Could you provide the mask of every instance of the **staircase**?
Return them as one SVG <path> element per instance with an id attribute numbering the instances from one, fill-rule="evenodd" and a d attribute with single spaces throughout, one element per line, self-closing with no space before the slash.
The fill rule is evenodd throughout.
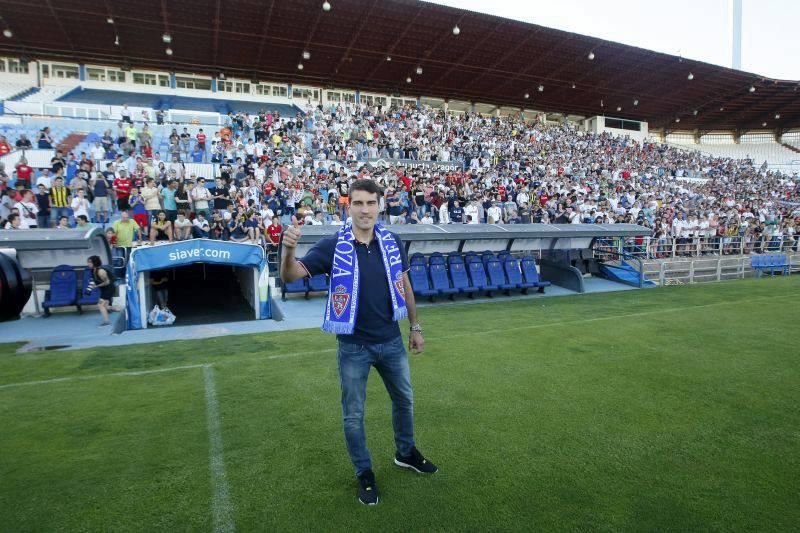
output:
<path id="1" fill-rule="evenodd" d="M 800 153 L 800 148 L 797 147 L 790 144 L 781 142 L 780 144 L 784 147 L 794 152 L 799 153 Z"/>
<path id="2" fill-rule="evenodd" d="M 605 262 L 600 265 L 600 271 L 603 276 L 614 281 L 635 287 L 653 287 L 657 285 L 654 282 L 648 279 L 645 275 L 640 273 L 636 267 L 624 260 L 613 261 Z"/>
<path id="3" fill-rule="evenodd" d="M 56 147 L 57 150 L 61 150 L 63 154 L 67 154 L 71 151 L 87 137 L 87 133 L 79 133 L 73 132 L 65 137 Z"/>
<path id="4" fill-rule="evenodd" d="M 22 101 L 22 99 L 34 94 L 38 93 L 40 91 L 39 87 L 32 87 L 20 92 L 7 99 L 9 101 Z"/>

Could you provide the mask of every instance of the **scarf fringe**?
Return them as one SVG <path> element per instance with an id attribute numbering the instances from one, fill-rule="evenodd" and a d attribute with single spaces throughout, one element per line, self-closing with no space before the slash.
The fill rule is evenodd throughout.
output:
<path id="1" fill-rule="evenodd" d="M 349 335 L 353 333 L 354 328 L 354 324 L 350 324 L 349 322 L 345 322 L 329 320 L 324 320 L 321 330 L 328 333 L 336 334 Z"/>
<path id="2" fill-rule="evenodd" d="M 404 306 L 398 308 L 394 310 L 393 316 L 393 320 L 395 321 L 399 321 L 405 318 L 407 318 L 408 313 L 407 308 L 408 307 L 404 305 Z"/>

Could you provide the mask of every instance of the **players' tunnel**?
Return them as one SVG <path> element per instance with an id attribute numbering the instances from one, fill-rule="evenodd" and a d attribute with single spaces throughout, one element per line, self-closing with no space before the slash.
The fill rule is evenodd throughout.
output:
<path id="1" fill-rule="evenodd" d="M 158 301 L 157 287 L 165 287 L 167 308 L 176 316 L 175 325 L 190 325 L 271 318 L 268 272 L 263 249 L 255 245 L 199 239 L 189 241 L 139 248 L 132 253 L 127 269 L 127 329 L 139 329 L 148 327 L 148 315 Z"/>

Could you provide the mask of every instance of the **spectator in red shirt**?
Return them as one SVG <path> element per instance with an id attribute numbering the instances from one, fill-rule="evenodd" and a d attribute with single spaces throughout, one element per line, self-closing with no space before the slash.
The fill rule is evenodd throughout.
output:
<path id="1" fill-rule="evenodd" d="M 280 237 L 282 233 L 282 227 L 278 216 L 273 216 L 271 224 L 267 228 L 268 240 L 268 245 L 271 250 L 277 250 L 278 245 L 280 241 Z"/>
<path id="2" fill-rule="evenodd" d="M 0 156 L 3 156 L 11 152 L 12 149 L 11 146 L 6 139 L 5 136 L 0 135 Z"/>
<path id="3" fill-rule="evenodd" d="M 207 162 L 206 161 L 206 152 L 207 154 L 206 145 L 207 135 L 202 131 L 204 130 L 199 128 L 199 132 L 196 136 L 196 144 L 197 148 L 203 152 L 202 159 L 203 163 Z"/>
<path id="4" fill-rule="evenodd" d="M 32 184 L 33 168 L 27 165 L 27 162 L 25 158 L 21 158 L 16 167 L 17 183 L 23 183 L 25 189 L 30 189 Z"/>
<path id="5" fill-rule="evenodd" d="M 410 181 L 410 179 L 404 172 L 400 178 L 401 183 L 402 182 L 406 192 L 410 192 L 411 179 Z"/>
<path id="6" fill-rule="evenodd" d="M 127 210 L 130 208 L 129 203 L 129 199 L 131 188 L 133 184 L 131 180 L 124 169 L 119 171 L 119 176 L 113 180 L 112 186 L 117 198 L 117 206 L 120 211 Z"/>

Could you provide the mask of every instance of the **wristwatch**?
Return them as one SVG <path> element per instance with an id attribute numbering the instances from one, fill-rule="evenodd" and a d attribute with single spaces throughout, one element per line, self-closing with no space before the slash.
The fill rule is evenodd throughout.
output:
<path id="1" fill-rule="evenodd" d="M 422 333 L 422 328 L 421 324 L 417 323 L 416 324 L 412 324 L 410 328 L 410 332 L 417 332 Z"/>

